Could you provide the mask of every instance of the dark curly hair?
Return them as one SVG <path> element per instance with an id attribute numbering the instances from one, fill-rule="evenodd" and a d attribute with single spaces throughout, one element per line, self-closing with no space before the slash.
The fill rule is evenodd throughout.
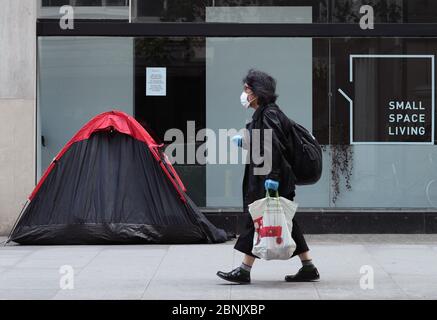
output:
<path id="1" fill-rule="evenodd" d="M 243 84 L 246 83 L 253 92 L 258 98 L 258 103 L 260 106 L 275 102 L 278 96 L 275 92 L 276 90 L 276 81 L 273 77 L 266 73 L 255 69 L 250 69 L 247 74 L 243 79 Z"/>

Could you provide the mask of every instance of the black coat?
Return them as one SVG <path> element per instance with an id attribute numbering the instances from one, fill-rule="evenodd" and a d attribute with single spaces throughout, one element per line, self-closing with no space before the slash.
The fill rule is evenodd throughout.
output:
<path id="1" fill-rule="evenodd" d="M 268 174 L 262 175 L 254 175 L 254 168 L 262 166 L 263 163 L 257 165 L 252 159 L 250 151 L 248 154 L 249 160 L 245 166 L 245 171 L 243 181 L 243 213 L 241 219 L 240 235 L 234 247 L 237 250 L 251 256 L 258 258 L 252 254 L 254 231 L 253 221 L 248 211 L 248 205 L 254 201 L 265 197 L 266 193 L 264 183 L 266 179 L 272 179 L 279 182 L 279 195 L 293 201 L 295 196 L 295 187 L 296 177 L 287 159 L 287 152 L 291 153 L 293 148 L 290 127 L 291 124 L 288 118 L 280 109 L 276 104 L 270 104 L 258 108 L 254 113 L 251 121 L 246 127 L 249 132 L 249 137 L 244 140 L 243 147 L 248 148 L 248 144 L 254 141 L 252 133 L 252 129 L 260 129 L 261 137 L 263 136 L 262 130 L 267 129 L 272 129 L 272 148 L 267 148 L 260 153 L 264 155 L 271 151 L 272 161 L 272 170 Z M 293 220 L 292 237 L 296 244 L 296 249 L 293 254 L 293 256 L 306 252 L 309 250 L 302 230 L 294 218 Z M 252 150 L 252 143 L 249 149 Z"/>
<path id="2" fill-rule="evenodd" d="M 261 149 L 258 153 L 266 159 L 271 153 L 271 170 L 268 174 L 262 175 L 254 175 L 254 168 L 263 167 L 264 163 L 257 164 L 252 157 L 252 152 L 248 152 L 247 157 L 250 157 L 246 162 L 243 183 L 243 209 L 247 212 L 247 206 L 254 201 L 265 197 L 266 193 L 264 185 L 266 179 L 271 179 L 279 182 L 279 195 L 286 197 L 294 193 L 296 178 L 290 165 L 287 159 L 287 154 L 292 151 L 290 124 L 289 119 L 276 104 L 273 103 L 258 107 L 252 117 L 252 121 L 245 126 L 249 133 L 249 140 L 246 136 L 242 146 L 248 149 L 250 143 L 249 151 L 254 149 L 253 143 L 258 144 L 257 140 L 261 139 Z M 268 142 L 265 147 L 263 145 L 264 129 L 272 129 L 272 141 L 270 149 Z M 253 129 L 260 129 L 258 137 L 253 135 Z"/>

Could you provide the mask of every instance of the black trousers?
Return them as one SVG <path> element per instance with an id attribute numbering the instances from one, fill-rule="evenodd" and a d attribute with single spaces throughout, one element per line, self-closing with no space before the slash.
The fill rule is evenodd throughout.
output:
<path id="1" fill-rule="evenodd" d="M 253 221 L 251 215 L 245 210 L 243 220 L 244 218 L 244 228 L 237 241 L 234 247 L 236 250 L 253 257 L 260 258 L 252 254 L 253 242 L 254 234 L 255 230 Z M 299 225 L 293 217 L 293 226 L 291 235 L 296 244 L 296 248 L 292 256 L 293 257 L 302 253 L 309 251 L 309 249 L 305 239 L 302 231 Z"/>

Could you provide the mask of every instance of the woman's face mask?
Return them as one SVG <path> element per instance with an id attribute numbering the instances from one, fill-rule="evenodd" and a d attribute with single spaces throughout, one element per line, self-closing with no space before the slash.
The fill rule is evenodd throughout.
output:
<path id="1" fill-rule="evenodd" d="M 246 85 L 245 84 L 244 91 L 242 93 L 240 97 L 240 101 L 243 107 L 247 109 L 251 105 L 249 104 L 257 98 L 255 96 L 253 99 L 249 100 L 249 94 L 245 91 L 249 90 L 251 92 L 250 88 Z"/>
<path id="2" fill-rule="evenodd" d="M 243 91 L 240 97 L 240 101 L 243 107 L 247 109 L 250 105 L 250 102 L 248 100 L 248 95 L 247 93 Z"/>

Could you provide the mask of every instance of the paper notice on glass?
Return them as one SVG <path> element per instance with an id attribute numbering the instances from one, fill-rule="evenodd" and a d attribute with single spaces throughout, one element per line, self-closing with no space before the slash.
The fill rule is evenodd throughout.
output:
<path id="1" fill-rule="evenodd" d="M 166 68 L 160 67 L 147 67 L 146 70 L 146 96 L 166 96 Z"/>

